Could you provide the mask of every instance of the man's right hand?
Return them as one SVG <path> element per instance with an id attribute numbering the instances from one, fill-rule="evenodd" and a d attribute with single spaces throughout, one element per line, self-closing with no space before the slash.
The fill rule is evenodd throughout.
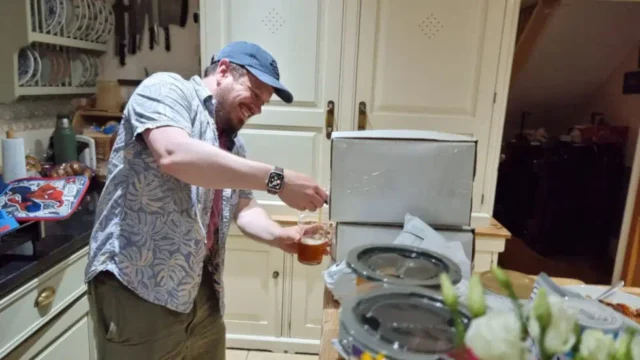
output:
<path id="1" fill-rule="evenodd" d="M 300 211 L 314 211 L 323 206 L 328 199 L 328 194 L 310 177 L 302 174 L 287 170 L 285 170 L 285 182 L 278 196 L 287 205 Z"/>

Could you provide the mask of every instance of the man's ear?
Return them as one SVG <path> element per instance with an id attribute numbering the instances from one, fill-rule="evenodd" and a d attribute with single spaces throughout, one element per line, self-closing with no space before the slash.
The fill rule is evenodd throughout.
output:
<path id="1" fill-rule="evenodd" d="M 227 59 L 223 59 L 219 61 L 217 71 L 222 78 L 226 77 L 226 76 L 230 75 L 230 63 Z"/>

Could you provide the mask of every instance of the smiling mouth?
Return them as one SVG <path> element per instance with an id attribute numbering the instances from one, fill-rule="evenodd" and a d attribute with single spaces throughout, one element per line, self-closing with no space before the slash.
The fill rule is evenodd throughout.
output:
<path id="1" fill-rule="evenodd" d="M 245 122 L 253 115 L 252 111 L 246 106 L 241 106 L 241 109 L 240 107 L 242 117 Z"/>

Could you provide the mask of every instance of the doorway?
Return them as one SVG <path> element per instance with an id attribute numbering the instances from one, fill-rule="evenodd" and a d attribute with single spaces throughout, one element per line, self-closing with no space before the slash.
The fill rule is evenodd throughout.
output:
<path id="1" fill-rule="evenodd" d="M 513 236 L 500 260 L 501 266 L 529 273 L 546 272 L 553 276 L 578 278 L 588 283 L 609 283 L 613 277 L 619 246 L 627 245 L 623 225 L 633 208 L 627 201 L 629 185 L 632 175 L 640 122 L 640 93 L 623 85 L 625 79 L 640 71 L 640 2 L 585 0 L 541 0 L 522 2 L 516 50 L 504 129 L 494 211 L 494 217 L 512 232 Z M 625 244 L 618 243 L 620 238 L 625 238 Z"/>

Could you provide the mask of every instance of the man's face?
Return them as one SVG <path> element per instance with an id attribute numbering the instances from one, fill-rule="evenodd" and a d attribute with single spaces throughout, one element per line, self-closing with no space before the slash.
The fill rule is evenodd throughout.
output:
<path id="1" fill-rule="evenodd" d="M 215 74 L 218 86 L 215 95 L 216 103 L 216 121 L 221 127 L 223 131 L 231 133 L 238 132 L 244 125 L 250 117 L 261 113 L 262 106 L 269 101 L 273 93 L 273 88 L 261 81 L 248 71 L 243 71 L 239 74 L 234 74 L 228 61 L 222 59 Z"/>

